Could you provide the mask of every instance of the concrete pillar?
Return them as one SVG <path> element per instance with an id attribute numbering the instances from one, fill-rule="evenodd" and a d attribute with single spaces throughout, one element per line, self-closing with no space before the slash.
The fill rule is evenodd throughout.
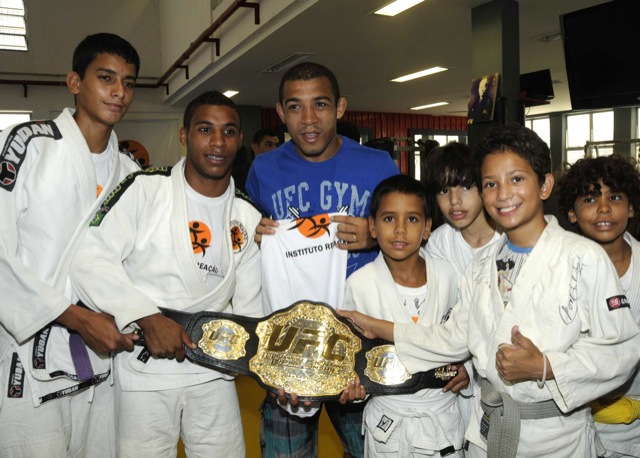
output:
<path id="1" fill-rule="evenodd" d="M 488 74 L 499 73 L 500 79 L 494 113 L 494 121 L 472 124 L 468 127 L 469 144 L 473 146 L 481 139 L 489 128 L 496 125 L 514 123 L 519 121 L 519 81 L 520 71 L 519 48 L 519 4 L 514 0 L 492 0 L 492 1 L 472 9 L 472 78 L 477 78 Z"/>

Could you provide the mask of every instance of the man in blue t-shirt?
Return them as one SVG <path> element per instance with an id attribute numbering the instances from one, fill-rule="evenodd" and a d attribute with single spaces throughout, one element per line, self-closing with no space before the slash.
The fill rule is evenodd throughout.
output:
<path id="1" fill-rule="evenodd" d="M 368 148 L 337 134 L 336 125 L 345 112 L 348 100 L 341 96 L 335 75 L 327 67 L 306 61 L 287 70 L 280 83 L 279 98 L 276 108 L 292 139 L 267 155 L 257 156 L 249 172 L 246 185 L 247 194 L 270 217 L 262 219 L 256 233 L 256 241 L 260 243 L 264 235 L 274 234 L 275 220 L 304 217 L 338 211 L 341 207 L 348 206 L 348 216 L 335 216 L 333 220 L 339 222 L 337 238 L 347 243 L 338 246 L 349 251 L 347 276 L 375 258 L 377 254 L 376 243 L 370 236 L 368 225 L 370 199 L 375 186 L 385 178 L 399 173 L 396 165 L 386 152 Z M 262 440 L 263 456 L 316 456 L 319 411 L 311 417 L 301 418 L 280 409 L 275 398 L 267 395 L 262 412 Z M 363 439 L 361 433 L 363 403 L 342 405 L 337 402 L 328 402 L 324 405 L 345 449 L 345 456 L 363 456 Z"/>

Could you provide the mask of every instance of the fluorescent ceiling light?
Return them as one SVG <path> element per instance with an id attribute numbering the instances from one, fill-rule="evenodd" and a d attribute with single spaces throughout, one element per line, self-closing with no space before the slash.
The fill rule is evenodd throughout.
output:
<path id="1" fill-rule="evenodd" d="M 417 72 L 399 77 L 391 80 L 393 82 L 404 82 L 418 78 L 449 70 L 450 68 L 437 66 L 432 68 L 427 69 Z"/>
<path id="2" fill-rule="evenodd" d="M 382 15 L 391 17 L 396 15 L 424 1 L 425 0 L 397 0 L 375 11 L 374 10 L 374 14 Z"/>
<path id="3" fill-rule="evenodd" d="M 434 103 L 426 105 L 414 107 L 410 108 L 410 110 L 421 110 L 440 106 L 447 105 L 450 103 L 448 102 L 436 102 L 438 103 Z"/>
<path id="4" fill-rule="evenodd" d="M 238 91 L 229 90 L 229 91 L 224 92 L 223 95 L 230 98 L 234 96 L 240 92 Z"/>

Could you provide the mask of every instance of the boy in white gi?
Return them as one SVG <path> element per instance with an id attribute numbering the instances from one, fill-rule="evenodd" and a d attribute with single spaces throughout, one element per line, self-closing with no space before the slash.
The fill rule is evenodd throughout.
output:
<path id="1" fill-rule="evenodd" d="M 254 241 L 254 232 L 261 215 L 241 193 L 236 193 L 231 176 L 231 167 L 241 142 L 240 117 L 235 104 L 219 92 L 206 92 L 190 102 L 186 109 L 179 140 L 187 149 L 187 156 L 171 168 L 149 169 L 127 178 L 103 205 L 92 222 L 72 267 L 73 281 L 84 303 L 113 315 L 118 326 L 123 332 L 137 326 L 144 332 L 146 347 L 116 356 L 116 408 L 118 457 L 175 457 L 178 438 L 182 438 L 188 456 L 244 457 L 245 451 L 238 403 L 233 377 L 184 360 L 184 344 L 195 349 L 195 344 L 179 324 L 160 314 L 158 306 L 192 313 L 204 310 L 254 316 L 261 316 L 260 252 Z"/>
<path id="2" fill-rule="evenodd" d="M 446 260 L 452 265 L 460 280 L 474 257 L 481 249 L 497 241 L 500 237 L 495 221 L 489 218 L 485 210 L 480 192 L 476 183 L 473 154 L 469 146 L 461 143 L 451 142 L 443 146 L 434 148 L 428 153 L 424 166 L 424 182 L 428 192 L 435 195 L 435 200 L 446 222 L 433 231 L 426 246 L 427 255 L 433 258 Z M 472 384 L 462 392 L 458 399 L 466 427 L 469 423 L 471 395 L 480 389 Z M 471 361 L 467 360 L 464 366 L 453 365 L 452 368 L 473 373 Z"/>
<path id="3" fill-rule="evenodd" d="M 381 252 L 376 259 L 351 275 L 347 281 L 344 304 L 344 309 L 354 309 L 375 317 L 397 322 L 414 322 L 424 326 L 446 322 L 458 297 L 458 277 L 449 263 L 428 257 L 421 245 L 429 237 L 431 224 L 426 191 L 419 181 L 404 175 L 397 175 L 384 180 L 376 187 L 372 197 L 369 224 L 371 235 L 378 243 Z M 461 452 L 464 433 L 464 426 L 454 393 L 437 388 L 426 388 L 414 394 L 379 396 L 372 397 L 366 405 L 364 413 L 365 456 L 405 457 L 420 456 L 463 456 Z"/>
<path id="4" fill-rule="evenodd" d="M 444 146 L 434 148 L 428 155 L 425 162 L 425 170 L 424 183 L 428 193 L 434 194 L 436 202 L 446 222 L 432 232 L 426 246 L 427 254 L 431 257 L 449 261 L 460 278 L 477 252 L 499 239 L 500 234 L 496 230 L 496 223 L 487 216 L 476 182 L 473 157 L 470 146 L 452 141 Z"/>
<path id="5" fill-rule="evenodd" d="M 561 177 L 559 197 L 560 210 L 572 223 L 577 225 L 582 234 L 602 246 L 615 266 L 635 320 L 640 325 L 640 243 L 626 231 L 629 221 L 640 207 L 640 174 L 634 165 L 627 159 L 615 156 L 580 159 Z M 618 457 L 625 456 L 640 457 L 640 376 L 636 367 L 635 374 L 627 383 L 592 404 L 592 411 L 600 437 L 605 448 L 607 457 Z"/>
<path id="6" fill-rule="evenodd" d="M 117 139 L 113 129 L 130 107 L 140 63 L 137 51 L 125 40 L 107 32 L 85 37 L 74 52 L 72 67 L 66 78 L 68 88 L 75 98 L 75 110 L 67 107 L 55 120 L 35 121 L 9 127 L 0 134 L 0 323 L 0 456 L 115 457 L 115 439 L 113 431 L 113 388 L 109 382 L 110 366 L 109 352 L 133 348 L 133 335 L 120 334 L 111 316 L 73 305 L 78 301 L 69 281 L 70 261 L 92 217 L 112 188 L 138 167 L 132 158 L 119 153 Z"/>
<path id="7" fill-rule="evenodd" d="M 538 456 L 573 457 L 596 456 L 595 428 L 591 417 L 589 403 L 621 385 L 630 377 L 638 361 L 639 331 L 620 286 L 616 272 L 604 250 L 596 243 L 562 229 L 555 218 L 543 215 L 543 201 L 549 197 L 554 183 L 548 146 L 532 131 L 517 125 L 494 128 L 475 148 L 476 165 L 484 203 L 489 214 L 506 231 L 499 241 L 483 250 L 474 258 L 461 283 L 461 300 L 446 323 L 428 328 L 409 323 L 393 323 L 372 318 L 357 312 L 342 312 L 370 337 L 376 336 L 395 341 L 400 359 L 410 372 L 430 369 L 471 355 L 474 367 L 480 377 L 482 395 L 476 397 L 466 438 L 471 442 L 466 456 Z"/>

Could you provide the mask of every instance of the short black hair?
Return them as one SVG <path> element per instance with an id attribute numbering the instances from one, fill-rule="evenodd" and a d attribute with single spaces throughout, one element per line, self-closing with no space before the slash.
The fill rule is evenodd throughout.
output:
<path id="1" fill-rule="evenodd" d="M 230 98 L 217 91 L 208 91 L 203 93 L 191 101 L 186 108 L 183 119 L 183 127 L 189 131 L 190 123 L 195 112 L 199 107 L 204 105 L 223 106 L 227 106 L 233 109 L 236 113 L 240 123 L 240 115 L 236 105 Z"/>
<path id="2" fill-rule="evenodd" d="M 634 211 L 640 209 L 640 174 L 634 161 L 630 158 L 614 155 L 594 158 L 588 158 L 580 159 L 566 170 L 559 180 L 559 207 L 562 214 L 567 217 L 569 210 L 573 210 L 576 199 L 583 196 L 592 195 L 599 195 L 601 191 L 598 181 L 600 180 L 615 193 L 625 193 Z"/>
<path id="3" fill-rule="evenodd" d="M 258 144 L 266 137 L 276 137 L 278 136 L 275 130 L 270 128 L 265 128 L 258 130 L 254 135 L 252 143 L 253 144 Z"/>
<path id="4" fill-rule="evenodd" d="M 486 136 L 479 142 L 475 149 L 475 165 L 476 169 L 477 183 L 481 183 L 481 168 L 486 156 L 493 154 L 507 152 L 513 152 L 528 162 L 538 177 L 539 185 L 543 184 L 545 180 L 545 175 L 550 174 L 552 170 L 552 164 L 550 151 L 546 143 L 532 130 L 518 124 L 510 124 L 512 125 L 498 126 L 493 128 L 488 131 Z"/>
<path id="5" fill-rule="evenodd" d="M 135 68 L 135 76 L 138 76 L 140 65 L 140 59 L 136 50 L 129 42 L 117 35 L 109 33 L 97 33 L 86 37 L 78 44 L 74 52 L 72 62 L 72 70 L 80 76 L 80 80 L 84 78 L 86 70 L 99 54 L 109 54 L 121 57 L 129 64 L 133 64 Z"/>
<path id="6" fill-rule="evenodd" d="M 476 186 L 476 177 L 473 154 L 471 148 L 466 144 L 455 142 L 450 142 L 443 146 L 439 146 L 432 149 L 427 155 L 424 164 L 424 174 L 423 181 L 428 192 L 435 194 L 449 187 L 466 186 Z"/>
<path id="7" fill-rule="evenodd" d="M 303 62 L 289 69 L 283 76 L 280 82 L 279 91 L 279 100 L 282 105 L 284 102 L 284 86 L 287 81 L 306 81 L 315 79 L 325 77 L 329 80 L 331 86 L 331 90 L 334 97 L 336 106 L 340 97 L 340 92 L 337 80 L 333 72 L 323 65 L 311 62 Z"/>
<path id="8" fill-rule="evenodd" d="M 378 212 L 382 198 L 388 194 L 395 192 L 407 195 L 414 195 L 420 198 L 423 203 L 424 219 L 430 218 L 430 214 L 429 201 L 426 190 L 423 184 L 419 181 L 407 175 L 399 174 L 387 178 L 380 182 L 375 188 L 371 199 L 370 210 L 370 216 L 374 218 Z"/>

